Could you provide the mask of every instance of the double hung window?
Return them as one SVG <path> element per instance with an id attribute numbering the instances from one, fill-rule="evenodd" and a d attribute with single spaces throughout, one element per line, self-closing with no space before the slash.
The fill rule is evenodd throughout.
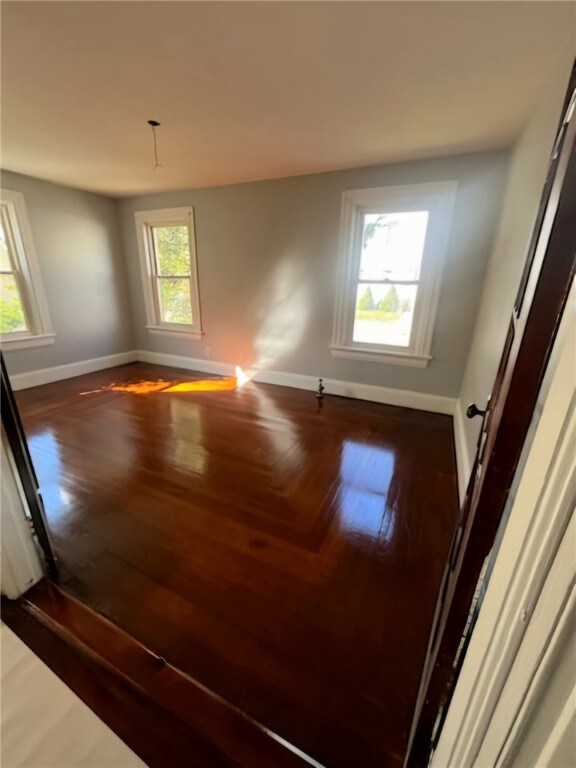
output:
<path id="1" fill-rule="evenodd" d="M 200 336 L 202 332 L 201 327 L 198 276 L 195 246 L 193 208 L 178 208 L 135 213 L 148 327 L 151 331 L 169 331 Z"/>
<path id="2" fill-rule="evenodd" d="M 332 353 L 336 356 L 425 367 L 430 359 L 430 351 L 442 269 L 449 233 L 456 183 L 448 182 L 396 187 L 349 191 L 343 197 L 341 276 L 335 319 Z"/>

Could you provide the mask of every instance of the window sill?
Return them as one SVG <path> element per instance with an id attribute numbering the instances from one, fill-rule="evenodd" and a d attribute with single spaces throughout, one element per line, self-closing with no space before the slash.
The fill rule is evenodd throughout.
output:
<path id="1" fill-rule="evenodd" d="M 200 330 L 191 330 L 179 327 L 174 328 L 162 326 L 147 325 L 146 327 L 149 332 L 154 335 L 170 336 L 177 338 L 183 338 L 200 341 L 202 340 L 204 333 Z"/>
<path id="2" fill-rule="evenodd" d="M 8 335 L 0 336 L 0 344 L 2 349 L 13 350 L 28 348 L 42 346 L 53 344 L 55 341 L 56 334 L 52 333 L 42 334 L 26 336 L 21 336 L 12 338 Z"/>
<path id="3" fill-rule="evenodd" d="M 381 351 L 368 348 L 339 346 L 331 346 L 332 357 L 360 360 L 385 364 L 401 365 L 411 367 L 426 368 L 432 357 L 427 355 L 419 355 L 407 352 L 401 352 Z"/>

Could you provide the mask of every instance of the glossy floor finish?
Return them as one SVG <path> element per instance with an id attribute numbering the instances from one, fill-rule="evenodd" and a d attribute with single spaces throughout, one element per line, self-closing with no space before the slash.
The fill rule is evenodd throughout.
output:
<path id="1" fill-rule="evenodd" d="M 438 589 L 457 511 L 456 473 L 450 417 L 328 396 L 320 410 L 312 392 L 250 383 L 236 391 L 134 394 L 100 389 L 109 385 L 164 378 L 172 382 L 207 378 L 184 371 L 136 363 L 16 393 L 56 547 L 64 566 L 66 586 L 151 649 L 326 766 L 335 768 L 401 766 Z"/>
<path id="2" fill-rule="evenodd" d="M 280 740 L 213 693 L 155 654 L 117 626 L 73 596 L 64 588 L 44 579 L 17 601 L 2 600 L 2 618 L 57 675 L 152 768 L 235 768 L 253 766 L 260 768 L 309 768 L 310 763 L 285 741 Z M 97 768 L 113 768 L 102 761 Z"/>

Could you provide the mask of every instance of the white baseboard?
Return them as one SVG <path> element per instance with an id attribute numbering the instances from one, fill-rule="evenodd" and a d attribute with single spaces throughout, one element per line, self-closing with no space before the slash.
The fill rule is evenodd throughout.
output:
<path id="1" fill-rule="evenodd" d="M 464 407 L 460 399 L 455 401 L 453 422 L 454 426 L 454 436 L 458 477 L 459 494 L 461 503 L 464 499 L 464 497 L 472 469 L 472 459 L 468 447 L 465 430 L 464 413 Z"/>
<path id="2" fill-rule="evenodd" d="M 81 361 L 74 363 L 51 367 L 20 374 L 10 375 L 10 380 L 13 390 L 25 389 L 93 372 L 136 361 L 136 351 L 129 351 Z"/>
<path id="3" fill-rule="evenodd" d="M 326 395 L 335 395 L 450 415 L 454 413 L 456 399 L 448 397 L 383 387 L 323 378 Z M 137 359 L 145 362 L 165 365 L 219 375 L 234 375 L 234 365 L 208 360 L 136 350 Z M 263 370 L 246 370 L 252 380 L 258 383 L 272 384 L 313 391 L 317 390 L 318 378 L 309 375 Z"/>
<path id="4" fill-rule="evenodd" d="M 216 361 L 154 352 L 142 350 L 131 351 L 15 375 L 10 377 L 13 389 L 18 390 L 32 387 L 136 361 L 167 366 L 217 375 L 234 375 L 235 365 Z M 330 394 L 437 413 L 451 415 L 455 413 L 457 401 L 453 398 L 442 396 L 325 378 L 324 383 L 326 395 Z M 315 391 L 318 383 L 318 378 L 314 376 L 283 372 L 259 370 L 247 372 L 253 381 Z"/>
<path id="5" fill-rule="evenodd" d="M 455 400 L 448 397 L 365 384 L 324 378 L 323 382 L 326 395 L 334 395 L 438 413 L 452 415 L 454 410 Z M 253 380 L 257 382 L 280 385 L 313 391 L 317 389 L 318 383 L 318 378 L 312 376 L 271 371 L 259 371 L 253 376 Z"/>

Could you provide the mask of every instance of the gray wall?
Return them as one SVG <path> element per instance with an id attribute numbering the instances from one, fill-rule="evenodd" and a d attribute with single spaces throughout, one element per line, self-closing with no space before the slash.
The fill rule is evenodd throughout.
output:
<path id="1" fill-rule="evenodd" d="M 295 373 L 307 374 L 449 396 L 458 396 L 488 259 L 494 237 L 506 175 L 508 154 L 496 152 L 390 165 L 199 190 L 182 191 L 125 199 L 118 202 L 133 306 L 136 345 L 140 349 Z M 425 370 L 332 358 L 330 352 L 336 285 L 341 196 L 345 190 L 370 187 L 457 179 L 459 186 L 452 232 L 445 266 L 430 366 Z M 145 328 L 145 317 L 134 220 L 134 211 L 181 206 L 194 205 L 195 213 L 203 326 L 206 336 L 201 342 L 151 335 Z"/>
<path id="2" fill-rule="evenodd" d="M 491 392 L 502 351 L 544 183 L 573 59 L 573 51 L 567 51 L 554 78 L 548 83 L 536 111 L 526 126 L 512 153 L 509 177 L 496 242 L 491 255 L 482 297 L 461 390 L 459 407 L 464 412 L 468 404 L 474 402 L 482 409 Z M 480 426 L 480 419 L 469 420 L 463 418 L 468 455 L 467 462 L 470 469 Z M 466 478 L 461 478 L 464 485 Z"/>
<path id="3" fill-rule="evenodd" d="M 4 188 L 20 192 L 24 195 L 56 339 L 53 345 L 5 352 L 9 372 L 15 374 L 79 361 L 133 349 L 132 325 L 125 268 L 120 245 L 116 201 L 97 195 L 64 187 L 3 170 L 0 180 Z"/>

